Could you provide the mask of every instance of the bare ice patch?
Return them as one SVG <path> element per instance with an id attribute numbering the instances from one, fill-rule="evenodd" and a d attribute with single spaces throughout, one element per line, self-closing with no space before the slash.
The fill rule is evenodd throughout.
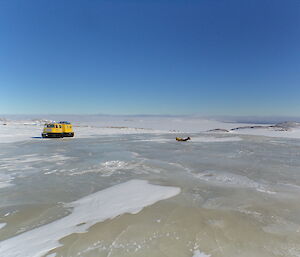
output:
<path id="1" fill-rule="evenodd" d="M 108 176 L 106 177 L 113 175 L 116 171 L 121 170 L 127 170 L 132 168 L 132 166 L 130 163 L 118 160 L 111 160 L 113 161 L 108 161 L 98 164 L 100 165 L 95 165 L 87 169 L 83 170 L 71 169 L 72 170 L 68 171 L 68 175 L 72 176 L 75 175 L 82 175 L 88 173 L 100 173 L 102 177 L 103 176 Z M 49 172 L 46 174 L 50 174 Z"/>
<path id="2" fill-rule="evenodd" d="M 137 174 L 147 173 L 147 171 L 146 167 L 137 172 L 136 170 L 140 167 L 141 163 L 132 162 L 128 162 L 117 160 L 111 160 L 113 161 L 108 161 L 101 163 L 98 165 L 94 165 L 91 167 L 83 170 L 79 170 L 75 168 L 70 170 L 65 174 L 71 176 L 77 175 L 81 175 L 89 173 L 98 173 L 103 177 L 108 177 L 117 174 L 121 174 L 125 171 L 131 170 L 135 170 L 134 172 Z M 50 174 L 54 172 L 52 172 L 48 172 L 44 174 Z"/>
<path id="3" fill-rule="evenodd" d="M 0 242 L 0 256 L 13 257 L 36 257 L 45 255 L 47 252 L 60 246 L 59 240 L 73 233 L 81 233 L 85 232 L 93 225 L 97 223 L 108 219 L 112 219 L 120 215 L 127 213 L 135 214 L 141 211 L 144 207 L 149 206 L 161 200 L 167 199 L 180 193 L 180 188 L 152 185 L 146 181 L 140 180 L 131 180 L 92 194 L 70 203 L 65 206 L 73 208 L 73 212 L 69 215 L 63 218 L 48 224 Z"/>
<path id="4" fill-rule="evenodd" d="M 3 188 L 8 187 L 13 185 L 10 183 L 13 179 L 12 177 L 6 174 L 1 174 L 0 172 L 0 189 Z"/>
<path id="5" fill-rule="evenodd" d="M 257 191 L 270 194 L 275 194 L 275 192 L 268 190 L 267 186 L 263 184 L 250 179 L 246 176 L 235 174 L 229 172 L 219 171 L 206 171 L 206 172 L 198 174 L 194 174 L 194 176 L 200 179 L 217 185 L 224 186 L 240 187 L 247 188 L 252 188 L 256 190 Z"/>
<path id="6" fill-rule="evenodd" d="M 44 162 L 51 163 L 55 162 L 58 164 L 62 164 L 64 161 L 75 158 L 71 157 L 65 156 L 61 154 L 45 155 L 33 154 L 29 154 L 27 155 L 22 155 L 14 157 L 4 158 L 1 159 L 0 164 L 0 170 L 12 171 L 19 170 L 17 171 L 24 170 L 29 170 L 31 169 L 33 164 Z"/>
<path id="7" fill-rule="evenodd" d="M 57 165 L 63 165 L 65 161 L 66 161 L 75 157 L 70 157 L 59 154 L 48 155 L 30 154 L 22 155 L 0 159 L 0 189 L 6 187 L 14 185 L 12 182 L 15 178 L 20 177 L 26 177 L 34 172 L 38 172 L 40 170 L 34 168 L 35 165 L 41 163 L 51 163 L 56 162 Z"/>

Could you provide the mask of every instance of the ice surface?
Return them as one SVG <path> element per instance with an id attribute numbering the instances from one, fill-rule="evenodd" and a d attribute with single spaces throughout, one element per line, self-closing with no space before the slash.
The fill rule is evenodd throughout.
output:
<path id="1" fill-rule="evenodd" d="M 300 202 L 299 198 L 300 190 L 300 141 L 296 139 L 246 135 L 237 131 L 225 132 L 201 132 L 210 126 L 222 128 L 222 124 L 172 117 L 167 119 L 145 118 L 124 121 L 120 117 L 104 123 L 81 121 L 76 128 L 78 137 L 65 139 L 54 139 L 28 138 L 34 127 L 39 135 L 39 124 L 15 124 L 17 129 L 24 129 L 25 141 L 17 141 L 0 145 L 0 211 L 1 223 L 9 224 L 0 231 L 0 256 L 5 249 L 12 254 L 21 249 L 11 245 L 19 245 L 29 252 L 27 256 L 22 252 L 22 257 L 31 257 L 34 249 L 42 251 L 50 246 L 52 250 L 45 250 L 45 254 L 58 256 L 107 257 L 161 257 L 190 257 L 196 254 L 227 257 L 235 256 L 246 257 L 250 256 L 271 257 L 283 256 L 288 257 L 298 257 L 300 253 Z M 128 214 L 115 217 L 102 222 L 97 222 L 110 208 L 100 208 L 108 205 L 119 198 L 112 197 L 100 206 L 98 201 L 83 201 L 86 197 L 131 180 L 149 181 L 140 191 L 137 197 L 151 186 L 151 194 L 155 194 L 154 184 L 181 188 L 181 192 L 178 196 L 155 204 L 134 215 Z M 34 244 L 25 245 L 27 236 L 39 237 L 36 248 Z M 185 137 L 190 136 L 193 140 L 186 142 L 176 142 L 175 136 Z M 294 128 L 288 131 L 275 131 L 275 133 L 292 134 Z M 52 234 L 52 225 L 55 229 L 57 224 L 61 224 L 57 232 Z M 125 192 L 121 207 L 128 202 Z M 48 238 L 52 238 L 46 248 L 42 247 Z M 238 124 L 225 124 L 225 128 L 236 126 Z M 10 125 L 0 126 L 0 135 L 4 126 L 14 126 Z M 265 134 L 273 131 L 263 129 Z M 201 122 L 206 124 L 201 131 Z M 257 129 L 249 129 L 252 134 Z M 86 205 L 85 211 L 79 207 Z M 123 125 L 128 128 L 115 128 Z M 183 131 L 191 129 L 193 133 Z"/>
<path id="2" fill-rule="evenodd" d="M 146 181 L 138 180 L 132 180 L 125 183 L 120 184 L 84 197 L 67 205 L 67 206 L 74 208 L 71 214 L 59 220 L 35 229 L 26 232 L 10 239 L 0 242 L 0 255 L 8 257 L 20 257 L 29 256 L 33 257 L 42 256 L 50 250 L 59 246 L 58 240 L 72 233 L 80 233 L 84 232 L 93 225 L 98 222 L 113 218 L 119 215 L 126 213 L 135 214 L 139 212 L 145 207 L 153 204 L 157 202 L 174 196 L 180 193 L 180 189 L 175 187 L 164 187 L 150 184 Z"/>
<path id="3" fill-rule="evenodd" d="M 1 229 L 6 226 L 6 223 L 0 223 L 0 229 Z"/>

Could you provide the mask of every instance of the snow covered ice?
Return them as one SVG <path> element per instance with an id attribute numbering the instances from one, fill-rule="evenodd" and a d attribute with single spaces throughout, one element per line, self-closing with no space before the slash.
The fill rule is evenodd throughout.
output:
<path id="1" fill-rule="evenodd" d="M 20 256 L 24 257 L 43 256 L 59 256 L 162 257 L 196 257 L 201 256 L 220 257 L 245 256 L 279 257 L 300 257 L 300 139 L 295 139 L 249 135 L 242 133 L 215 133 L 199 132 L 187 133 L 193 139 L 189 142 L 175 142 L 176 133 L 165 130 L 159 126 L 145 129 L 126 129 L 106 128 L 110 133 L 105 133 L 104 128 L 89 127 L 94 136 L 84 136 L 84 127 L 80 127 L 83 136 L 70 139 L 50 139 L 30 138 L 41 132 L 38 125 L 31 125 L 36 127 L 36 134 L 27 134 L 27 139 L 19 137 L 15 141 L 13 136 L 0 144 L 0 256 Z M 0 138 L 5 138 L 4 132 Z"/>
<path id="2" fill-rule="evenodd" d="M 21 234 L 17 236 L 0 243 L 0 253 L 4 256 L 41 256 L 45 254 L 50 250 L 60 246 L 58 240 L 72 233 L 80 233 L 84 232 L 90 227 L 96 223 L 107 219 L 111 219 L 125 213 L 130 213 L 135 214 L 139 212 L 146 206 L 151 205 L 160 200 L 166 199 L 176 195 L 180 192 L 180 188 L 165 187 L 150 185 L 146 182 L 141 180 L 132 180 L 115 186 L 98 192 L 71 203 L 68 205 L 74 208 L 73 212 L 69 215 L 63 218 L 48 224 Z"/>

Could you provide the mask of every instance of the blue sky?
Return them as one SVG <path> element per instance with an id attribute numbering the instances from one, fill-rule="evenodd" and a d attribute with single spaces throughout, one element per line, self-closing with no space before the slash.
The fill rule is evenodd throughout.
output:
<path id="1" fill-rule="evenodd" d="M 300 116 L 300 0 L 199 0 L 195 1 L 163 0 L 143 1 L 59 0 L 0 0 L 0 114 L 93 114 L 97 113 L 116 114 L 189 114 L 212 115 L 277 115 Z"/>

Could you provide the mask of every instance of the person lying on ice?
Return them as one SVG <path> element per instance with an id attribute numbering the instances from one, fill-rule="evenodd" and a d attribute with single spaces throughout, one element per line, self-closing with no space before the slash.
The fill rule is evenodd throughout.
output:
<path id="1" fill-rule="evenodd" d="M 176 137 L 176 141 L 187 141 L 192 139 L 190 137 L 184 138 Z"/>

